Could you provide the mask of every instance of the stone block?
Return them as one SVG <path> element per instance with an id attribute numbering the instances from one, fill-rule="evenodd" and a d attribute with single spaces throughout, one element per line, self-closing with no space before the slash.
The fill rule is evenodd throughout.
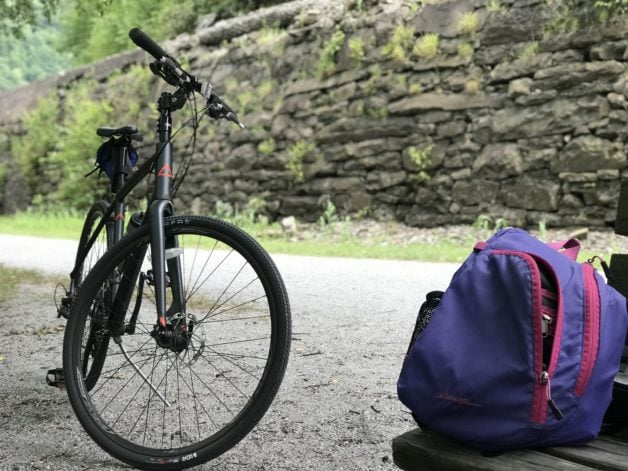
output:
<path id="1" fill-rule="evenodd" d="M 502 179 L 519 175 L 523 172 L 523 162 L 520 150 L 516 144 L 509 143 L 505 144 L 499 143 L 494 144 L 489 144 L 485 146 L 480 154 L 475 160 L 473 164 L 473 172 L 478 175 L 489 176 L 498 179 Z"/>
<path id="2" fill-rule="evenodd" d="M 551 180 L 538 180 L 525 176 L 521 177 L 501 184 L 500 199 L 508 206 L 514 208 L 520 208 L 529 210 L 554 211 L 558 209 L 558 202 L 560 185 Z"/>
<path id="3" fill-rule="evenodd" d="M 584 135 L 571 140 L 560 152 L 557 160 L 552 163 L 552 170 L 555 172 L 566 172 L 570 173 L 589 172 L 595 172 L 601 169 L 620 169 L 626 167 L 626 157 L 624 153 L 624 144 L 619 142 L 614 142 L 594 136 L 588 135 Z"/>

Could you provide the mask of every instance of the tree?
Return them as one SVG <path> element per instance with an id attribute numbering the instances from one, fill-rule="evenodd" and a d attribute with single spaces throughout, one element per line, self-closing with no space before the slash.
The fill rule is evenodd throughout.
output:
<path id="1" fill-rule="evenodd" d="M 17 37 L 23 36 L 23 27 L 28 25 L 35 26 L 39 21 L 41 14 L 49 21 L 59 5 L 59 0 L 0 0 L 0 33 L 5 33 L 9 32 Z"/>

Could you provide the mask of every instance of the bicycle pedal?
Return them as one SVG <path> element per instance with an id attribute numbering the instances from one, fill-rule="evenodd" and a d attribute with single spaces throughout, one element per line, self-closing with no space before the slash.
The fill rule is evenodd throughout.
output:
<path id="1" fill-rule="evenodd" d="M 61 389 L 65 389 L 65 380 L 64 373 L 62 368 L 49 369 L 46 376 L 46 382 L 49 386 L 56 387 Z"/>

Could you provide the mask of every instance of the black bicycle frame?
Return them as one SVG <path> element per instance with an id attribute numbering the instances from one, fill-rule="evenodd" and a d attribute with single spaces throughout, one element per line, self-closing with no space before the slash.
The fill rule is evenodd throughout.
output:
<path id="1" fill-rule="evenodd" d="M 158 324 L 164 329 L 173 314 L 185 312 L 185 296 L 183 290 L 183 279 L 177 236 L 165 237 L 164 217 L 174 215 L 171 190 L 173 179 L 173 157 L 171 139 L 172 126 L 171 115 L 175 101 L 172 94 L 163 92 L 158 102 L 158 110 L 160 114 L 158 125 L 158 140 L 156 153 L 127 178 L 121 175 L 112 188 L 116 195 L 108 210 L 108 214 L 100 221 L 83 251 L 77 258 L 77 263 L 71 274 L 73 285 L 77 267 L 81 265 L 105 224 L 113 222 L 114 245 L 121 239 L 124 231 L 125 197 L 155 168 L 155 179 L 154 192 L 141 225 L 149 225 L 152 268 Z M 115 285 L 111 321 L 112 335 L 120 335 L 124 329 L 123 322 L 126 309 L 130 302 L 134 287 L 140 274 L 142 261 L 146 253 L 146 248 L 142 248 L 139 252 L 132 254 L 123 265 L 119 267 L 120 273 L 117 280 L 111 280 Z M 166 308 L 166 290 L 169 283 L 172 293 L 172 303 L 170 308 Z"/>

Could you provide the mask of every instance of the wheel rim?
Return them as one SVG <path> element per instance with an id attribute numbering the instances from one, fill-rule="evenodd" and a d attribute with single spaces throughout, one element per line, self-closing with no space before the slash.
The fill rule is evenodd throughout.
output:
<path id="1" fill-rule="evenodd" d="M 134 335 L 122 335 L 122 343 L 128 355 L 146 379 L 128 362 L 116 342 L 109 340 L 100 378 L 95 385 L 83 380 L 81 370 L 74 370 L 84 404 L 97 428 L 108 431 L 108 437 L 118 445 L 131 451 L 159 457 L 192 453 L 202 447 L 219 442 L 228 432 L 243 436 L 257 421 L 268 405 L 257 407 L 260 411 L 252 412 L 263 388 L 267 388 L 276 327 L 273 321 L 274 302 L 269 294 L 268 280 L 256 272 L 256 263 L 247 252 L 244 256 L 226 243 L 221 235 L 211 239 L 202 231 L 178 231 L 180 244 L 184 250 L 181 256 L 186 303 L 186 322 L 190 323 L 190 315 L 194 316 L 190 346 L 178 353 L 159 345 L 151 335 L 156 319 L 153 289 L 147 284 Z M 90 314 L 77 326 L 84 339 L 73 358 L 84 358 L 91 321 Z M 111 289 L 107 275 L 100 275 L 99 286 L 90 290 Z M 137 298 L 137 283 L 124 318 L 129 319 Z M 121 252 L 116 263 L 134 258 Z M 143 271 L 148 268 L 149 250 L 143 260 Z M 156 391 L 168 401 L 169 408 Z M 145 237 L 137 245 L 148 243 Z M 167 305 L 171 305 L 172 298 L 170 294 Z"/>

